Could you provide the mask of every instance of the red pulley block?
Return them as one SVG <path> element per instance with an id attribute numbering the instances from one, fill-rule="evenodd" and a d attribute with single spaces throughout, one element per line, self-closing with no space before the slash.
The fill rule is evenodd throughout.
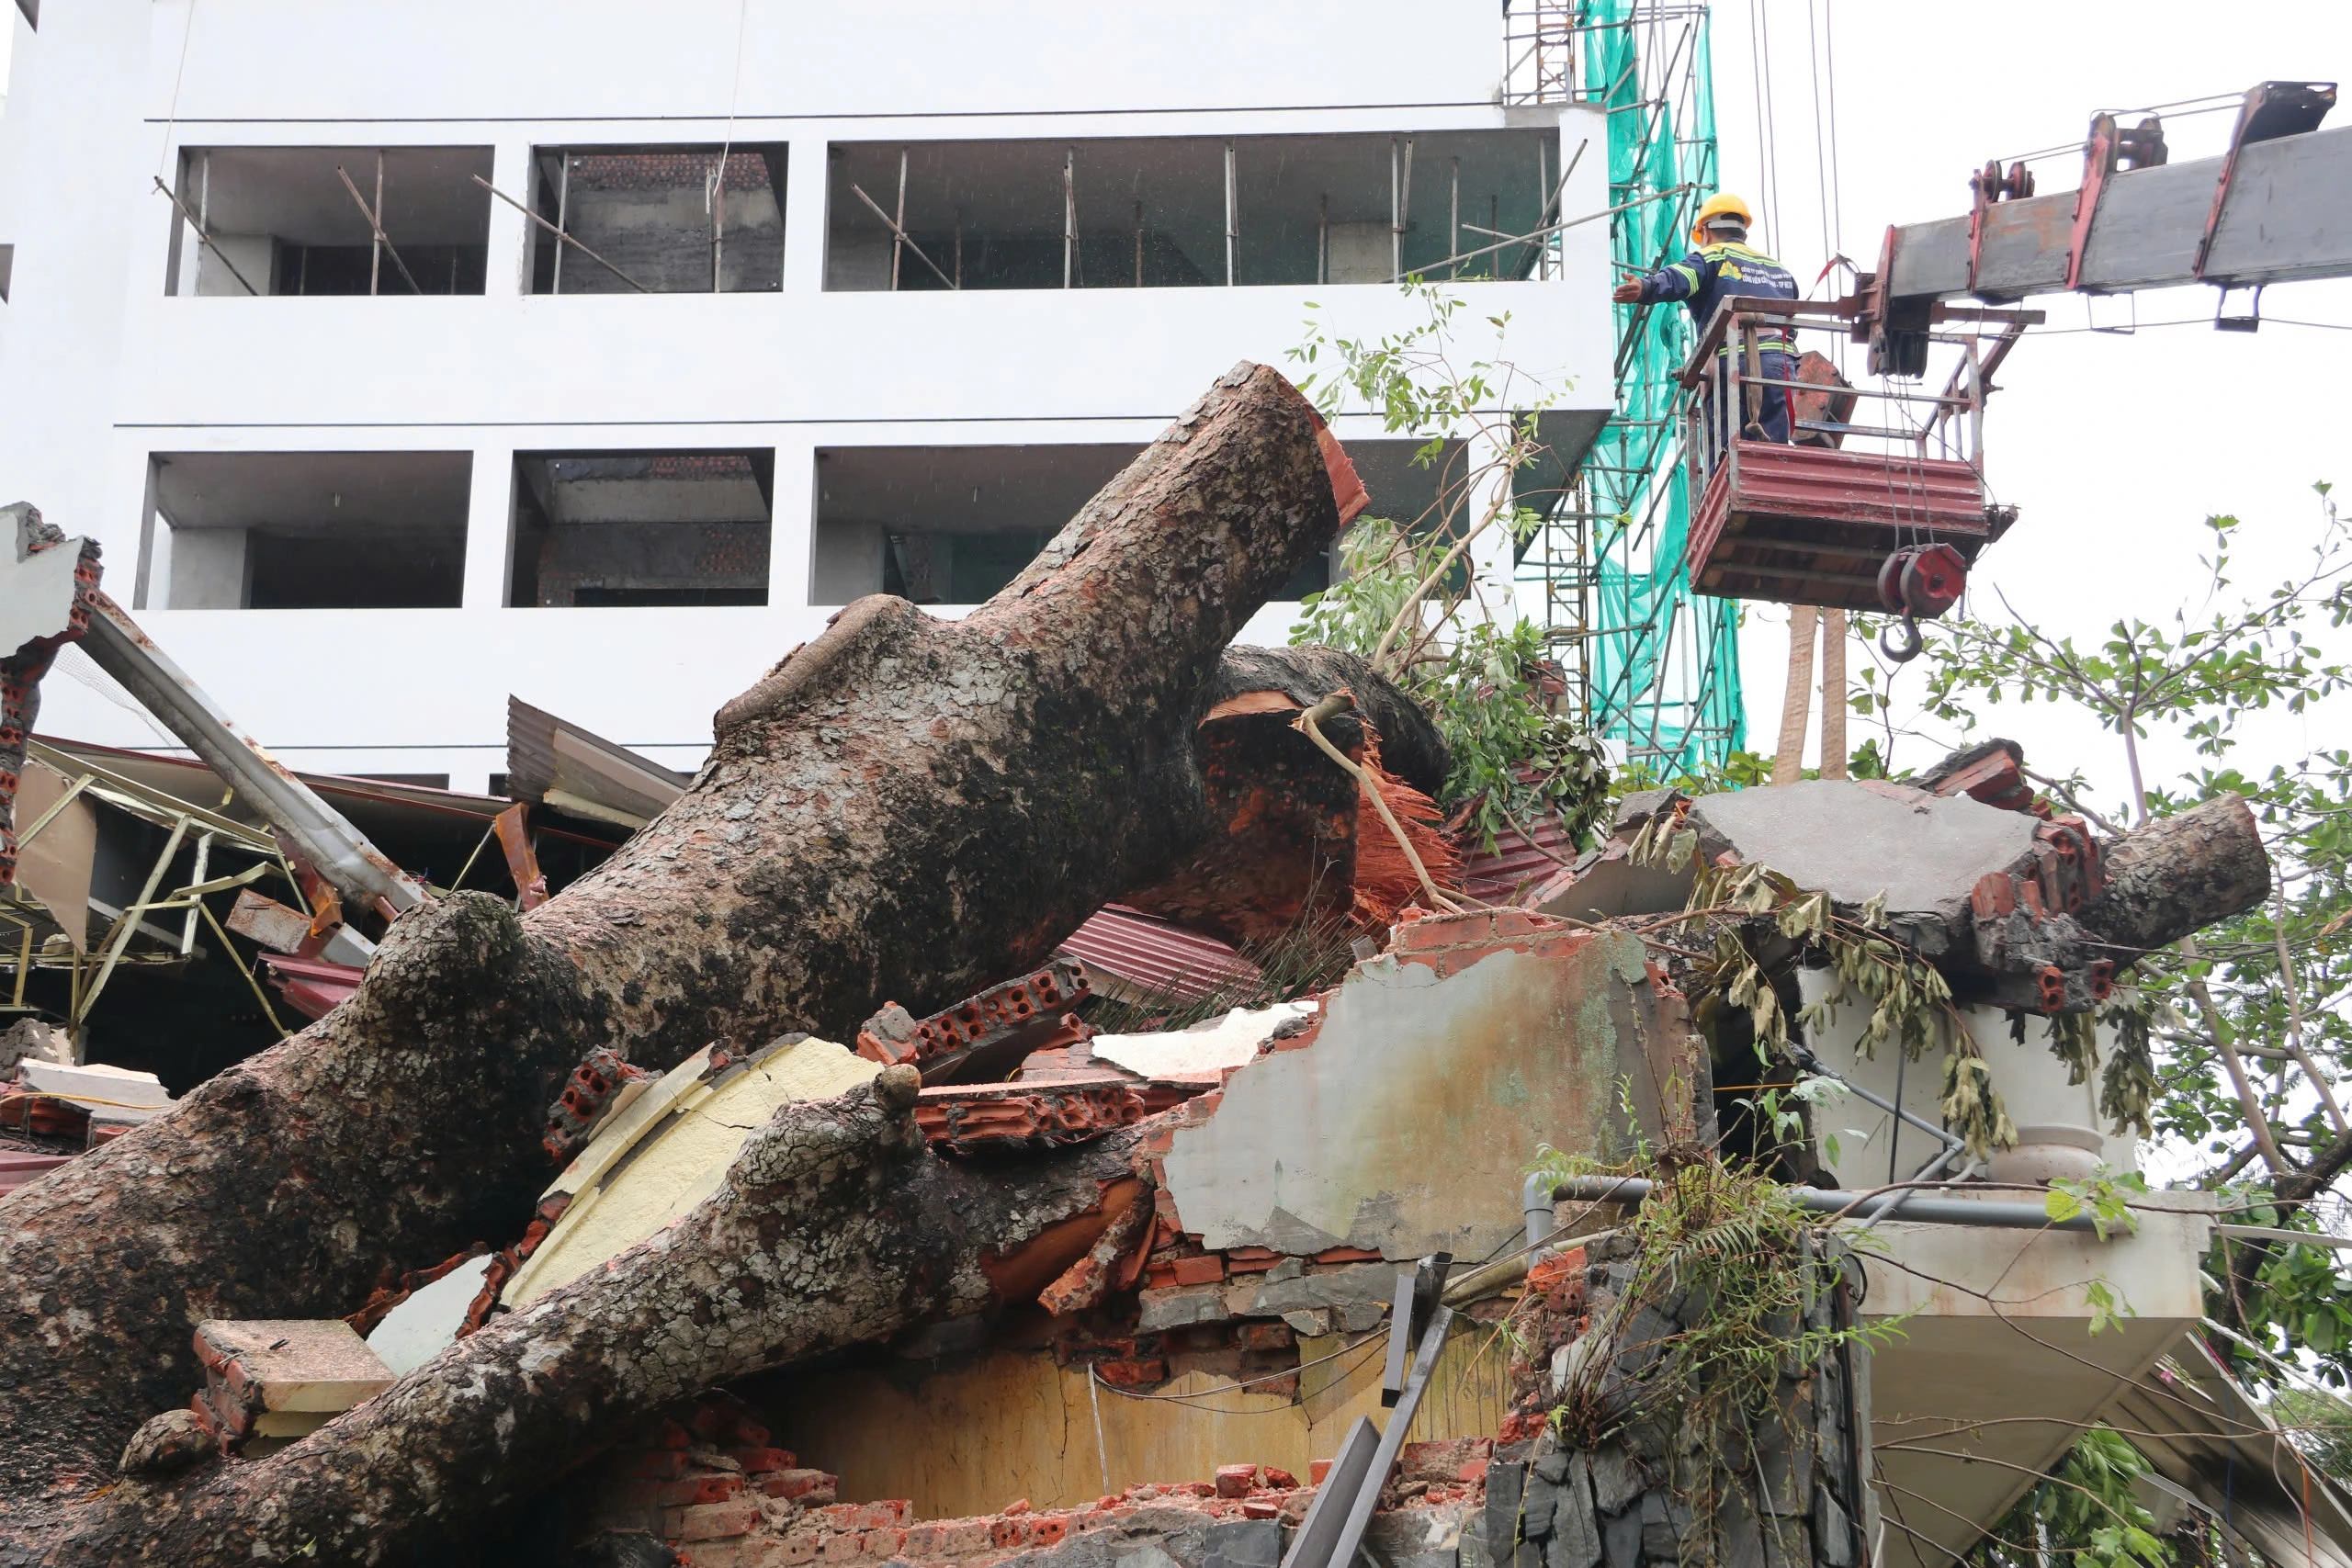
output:
<path id="1" fill-rule="evenodd" d="M 1881 601 L 1890 613 L 1915 619 L 1930 619 L 1939 616 L 1958 601 L 1966 587 L 1967 562 L 1950 544 L 1906 547 L 1890 555 L 1881 569 L 1877 584 Z"/>

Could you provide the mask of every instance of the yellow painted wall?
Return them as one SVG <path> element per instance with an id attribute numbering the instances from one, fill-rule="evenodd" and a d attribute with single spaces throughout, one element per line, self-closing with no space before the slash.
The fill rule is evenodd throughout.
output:
<path id="1" fill-rule="evenodd" d="M 1083 1367 L 1058 1368 L 1046 1350 L 1001 1350 L 962 1367 L 911 1380 L 856 1369 L 788 1379 L 760 1392 L 777 1441 L 808 1465 L 839 1473 L 842 1499 L 910 1498 L 922 1518 L 993 1514 L 1019 1497 L 1041 1508 L 1074 1506 L 1137 1483 L 1208 1481 L 1220 1464 L 1251 1462 L 1283 1468 L 1306 1482 L 1311 1459 L 1330 1459 L 1359 1414 L 1385 1426 L 1379 1397 L 1384 1335 L 1348 1349 L 1343 1337 L 1301 1341 L 1301 1364 L 1340 1351 L 1335 1359 L 1303 1371 L 1299 1401 L 1238 1390 L 1223 1378 L 1191 1372 L 1137 1399 L 1105 1386 L 1092 1391 Z M 1507 1410 L 1503 1347 L 1489 1329 L 1459 1330 L 1442 1356 L 1410 1435 L 1413 1440 L 1490 1435 Z"/>

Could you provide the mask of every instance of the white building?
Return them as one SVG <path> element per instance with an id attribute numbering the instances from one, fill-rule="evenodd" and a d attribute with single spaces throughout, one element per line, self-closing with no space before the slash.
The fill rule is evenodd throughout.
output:
<path id="1" fill-rule="evenodd" d="M 1602 117 L 1580 107 L 1502 107 L 1503 37 L 1493 0 L 1207 1 L 1184 7 L 817 6 L 797 0 L 481 1 L 19 0 L 0 161 L 0 492 L 104 545 L 107 589 L 240 722 L 299 768 L 428 777 L 477 790 L 503 766 L 509 692 L 681 768 L 699 760 L 712 712 L 854 596 L 888 588 L 943 608 L 982 599 L 1134 451 L 1236 359 L 1288 364 L 1314 300 L 1341 334 L 1392 333 L 1424 315 L 1391 284 L 1397 269 L 1502 275 L 1463 284 L 1465 358 L 1493 352 L 1485 318 L 1509 311 L 1508 355 L 1566 389 L 1551 434 L 1571 458 L 1609 412 L 1611 340 L 1605 220 L 1534 245 L 1492 242 L 1609 206 Z M 46 684 L 45 733 L 155 749 L 158 734 L 65 662 Z M 1419 509 L 1430 484 L 1361 415 L 1339 425 L 1383 510 Z M 1273 604 L 1247 635 L 1274 641 L 1295 611 Z"/>

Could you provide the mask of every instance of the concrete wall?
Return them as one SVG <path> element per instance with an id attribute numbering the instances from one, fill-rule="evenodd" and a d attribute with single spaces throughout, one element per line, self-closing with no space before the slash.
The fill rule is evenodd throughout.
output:
<path id="1" fill-rule="evenodd" d="M 297 767 L 446 772 L 463 788 L 502 767 L 509 691 L 683 768 L 707 747 L 706 716 L 822 625 L 831 607 L 812 578 L 809 479 L 818 446 L 1146 441 L 1238 358 L 1283 364 L 1313 298 L 1347 334 L 1397 331 L 1419 313 L 1388 287 L 830 295 L 823 292 L 827 147 L 834 140 L 1422 132 L 1558 122 L 1565 145 L 1603 139 L 1598 115 L 1497 107 L 1502 46 L 1492 7 L 1464 0 L 1333 0 L 1272 8 L 1227 0 L 1164 17 L 1055 2 L 1009 17 L 932 1 L 903 8 L 752 7 L 737 60 L 735 5 L 370 3 L 323 7 L 277 0 L 87 0 L 21 36 L 0 135 L 0 237 L 17 247 L 11 304 L 0 308 L 0 475 L 63 529 L 103 541 L 110 590 L 226 708 Z M 788 150 L 781 293 L 531 297 L 524 217 L 494 203 L 483 296 L 261 299 L 164 292 L 179 224 L 152 181 L 187 146 L 492 146 L 494 184 L 524 197 L 533 147 L 732 141 Z M 458 448 L 475 454 L 463 606 L 447 610 L 199 612 L 171 610 L 145 503 L 149 452 Z M 513 451 L 775 447 L 778 482 L 767 606 L 725 609 L 509 609 Z M 1605 409 L 1610 388 L 1605 225 L 1570 231 L 1562 281 L 1465 286 L 1467 322 L 1510 310 L 1511 353 L 1532 369 L 1575 384 L 1568 407 Z M 51 683 L 48 730 L 118 745 L 153 744 L 139 720 L 70 682 Z M 1605 208 L 1604 158 L 1583 157 L 1564 199 L 1572 214 Z M 1294 612 L 1270 606 L 1243 639 L 1280 641 Z M 304 657 L 320 646 L 401 650 L 400 659 Z M 1374 422 L 1349 416 L 1341 437 L 1371 435 Z"/>
<path id="2" fill-rule="evenodd" d="M 1630 1095 L 1642 1134 L 1657 1137 L 1664 1104 L 1686 1112 L 1695 1084 L 1680 997 L 1653 985 L 1638 939 L 1567 929 L 1494 935 L 1495 922 L 1532 925 L 1534 919 L 1515 913 L 1425 919 L 1401 928 L 1390 953 L 1362 964 L 1325 1002 L 1318 1028 L 1240 1067 L 1205 1123 L 1177 1129 L 1163 1168 L 1180 1224 L 1211 1248 L 1258 1247 L 1301 1255 L 1346 1245 L 1408 1260 L 1442 1249 L 1473 1260 L 1498 1250 L 1521 1230 L 1520 1185 L 1542 1145 L 1610 1160 L 1628 1156 L 1634 1135 L 1620 1099 Z"/>
<path id="3" fill-rule="evenodd" d="M 1049 1351 L 1006 1348 L 956 1368 L 894 1374 L 865 1369 L 791 1376 L 754 1389 L 780 1445 L 840 1477 L 841 1499 L 910 1498 L 921 1518 L 989 1512 L 1024 1496 L 1039 1508 L 1068 1507 L 1142 1482 L 1207 1480 L 1220 1464 L 1252 1462 L 1286 1469 L 1304 1481 L 1313 1461 L 1333 1458 L 1349 1427 L 1360 1414 L 1385 1424 L 1380 1400 L 1382 1364 L 1376 1349 L 1345 1354 L 1348 1336 L 1300 1340 L 1300 1363 L 1337 1357 L 1301 1373 L 1298 1396 L 1235 1389 L 1227 1378 L 1194 1372 L 1153 1389 L 1154 1395 L 1192 1395 L 1190 1405 L 1136 1399 L 1116 1389 L 1091 1390 L 1083 1367 L 1060 1367 Z M 1507 1348 L 1487 1329 L 1458 1332 L 1441 1355 L 1410 1436 L 1419 1441 L 1490 1436 L 1508 1410 Z M 1098 1447 L 1093 1412 L 1100 1404 L 1102 1438 Z"/>

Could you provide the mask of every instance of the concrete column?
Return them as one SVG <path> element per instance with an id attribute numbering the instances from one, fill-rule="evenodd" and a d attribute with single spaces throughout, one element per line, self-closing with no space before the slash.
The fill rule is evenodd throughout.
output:
<path id="1" fill-rule="evenodd" d="M 786 176 L 783 294 L 807 299 L 823 291 L 829 167 L 828 142 L 821 137 L 806 137 L 790 141 Z"/>
<path id="2" fill-rule="evenodd" d="M 509 444 L 479 446 L 473 455 L 461 604 L 468 611 L 491 611 L 504 606 L 511 577 L 511 558 L 514 526 L 513 480 L 514 449 Z"/>
<path id="3" fill-rule="evenodd" d="M 814 438 L 793 434 L 783 435 L 776 441 L 769 570 L 769 605 L 772 610 L 801 610 L 811 602 L 811 570 L 816 496 Z"/>
<path id="4" fill-rule="evenodd" d="M 522 211 L 496 197 L 482 193 L 490 205 L 485 294 L 492 297 L 514 297 L 529 293 L 530 230 L 535 228 Z M 529 202 L 532 145 L 530 141 L 502 141 L 494 145 L 492 180 L 500 191 L 520 202 Z"/>

